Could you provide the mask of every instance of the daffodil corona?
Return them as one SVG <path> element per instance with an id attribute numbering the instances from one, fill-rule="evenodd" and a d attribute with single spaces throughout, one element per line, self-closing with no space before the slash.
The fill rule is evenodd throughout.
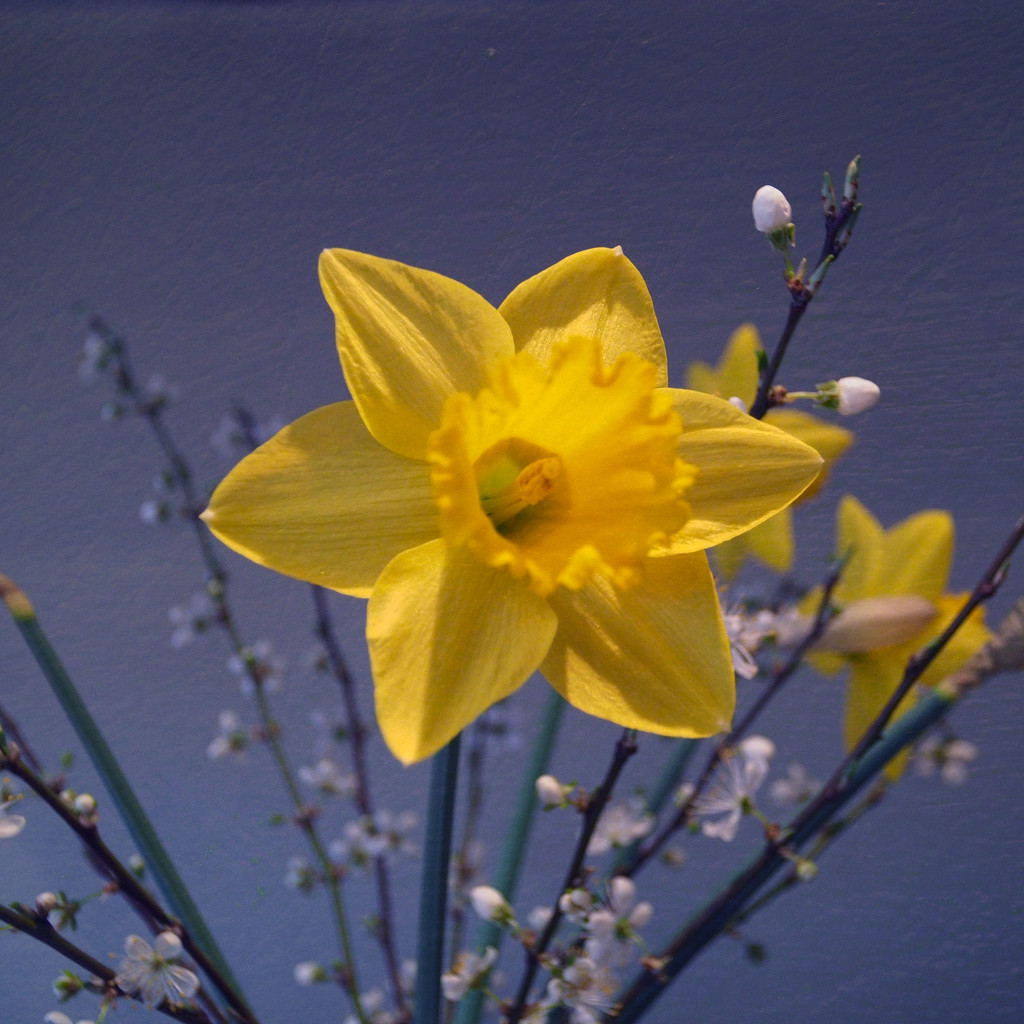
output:
<path id="1" fill-rule="evenodd" d="M 822 461 L 813 449 L 717 398 L 668 387 L 664 345 L 646 285 L 619 250 L 595 249 L 573 255 L 519 286 L 498 309 L 458 282 L 402 264 L 343 250 L 327 250 L 320 259 L 321 284 L 335 315 L 339 356 L 353 400 L 322 408 L 289 425 L 235 468 L 215 492 L 204 518 L 216 535 L 238 552 L 274 569 L 369 601 L 367 627 L 378 720 L 391 750 L 406 763 L 428 756 L 539 668 L 572 705 L 625 726 L 676 736 L 708 735 L 728 728 L 735 699 L 728 640 L 704 549 L 752 528 L 792 502 L 817 475 Z"/>

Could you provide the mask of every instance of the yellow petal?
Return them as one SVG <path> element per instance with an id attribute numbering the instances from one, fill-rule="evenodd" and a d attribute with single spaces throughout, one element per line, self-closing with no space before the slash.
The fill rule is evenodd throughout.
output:
<path id="1" fill-rule="evenodd" d="M 545 596 L 559 584 L 576 589 L 598 571 L 623 585 L 633 578 L 652 543 L 668 538 L 684 523 L 689 510 L 681 497 L 693 474 L 675 455 L 680 423 L 663 389 L 653 389 L 655 366 L 630 353 L 622 353 L 611 366 L 604 365 L 595 340 L 577 336 L 556 348 L 547 370 L 523 351 L 496 371 L 493 385 L 473 398 L 457 395 L 445 406 L 441 428 L 431 436 L 429 453 L 444 535 L 452 544 L 467 544 L 487 564 L 507 566 L 515 576 L 528 576 L 538 593 Z M 516 476 L 530 464 L 550 467 L 550 484 L 543 501 L 522 503 Z M 491 502 L 512 500 L 519 513 L 496 522 Z M 503 482 L 514 484 L 510 493 L 497 486 Z"/>
<path id="2" fill-rule="evenodd" d="M 978 606 L 969 616 L 921 677 L 922 684 L 934 686 L 960 667 L 991 639 L 991 633 L 985 625 L 984 606 Z M 928 640 L 936 637 L 942 633 L 964 605 L 969 595 L 965 593 L 943 595 L 937 600 L 938 615 L 928 632 Z"/>
<path id="3" fill-rule="evenodd" d="M 849 431 L 802 411 L 790 408 L 773 408 L 765 415 L 764 420 L 814 448 L 825 459 L 825 464 L 815 481 L 800 497 L 801 503 L 814 497 L 826 482 L 831 462 L 841 456 L 853 443 L 853 434 Z"/>
<path id="4" fill-rule="evenodd" d="M 217 488 L 203 517 L 214 534 L 235 551 L 279 572 L 357 596 L 367 596 L 381 570 L 399 552 L 438 536 L 439 526 L 426 464 L 399 456 L 378 444 L 366 430 L 353 403 L 347 401 L 318 409 L 289 425 L 237 465 Z"/>
<path id="5" fill-rule="evenodd" d="M 605 364 L 612 364 L 621 353 L 631 352 L 654 364 L 657 369 L 657 386 L 667 384 L 667 360 L 664 343 L 646 284 L 634 266 L 619 250 L 595 248 L 570 256 L 518 286 L 498 308 L 512 330 L 517 351 L 526 350 L 543 365 L 548 366 L 554 347 L 560 342 L 577 335 L 597 340 L 600 344 Z"/>
<path id="6" fill-rule="evenodd" d="M 809 445 L 819 452 L 826 461 L 834 460 L 844 453 L 853 442 L 853 434 L 849 431 L 808 413 L 788 407 L 777 407 L 769 410 L 765 417 L 765 421 Z"/>
<path id="7" fill-rule="evenodd" d="M 792 564 L 794 547 L 791 510 L 786 508 L 738 538 L 745 541 L 751 554 L 763 563 L 781 573 L 788 571 Z"/>
<path id="8" fill-rule="evenodd" d="M 484 566 L 464 549 L 452 549 L 439 540 L 402 553 L 387 566 L 377 582 L 368 604 L 367 636 L 374 679 L 377 716 L 384 738 L 395 756 L 407 764 L 432 755 L 486 709 L 518 688 L 541 662 L 555 633 L 556 617 L 547 603 L 506 571 Z"/>
<path id="9" fill-rule="evenodd" d="M 906 657 L 902 653 L 896 656 L 882 652 L 857 656 L 851 660 L 851 675 L 848 689 L 844 727 L 846 748 L 851 750 L 875 719 L 899 684 L 906 666 Z M 904 752 L 891 762 L 886 770 L 886 776 L 894 782 L 905 770 L 908 754 Z M 914 705 L 916 698 L 912 689 L 898 706 L 893 720 L 906 712 Z"/>
<path id="10" fill-rule="evenodd" d="M 460 390 L 474 393 L 487 383 L 489 366 L 513 353 L 511 333 L 500 315 L 486 300 L 461 283 L 432 272 L 351 251 L 336 249 L 323 251 L 319 265 L 322 290 L 335 315 L 337 346 L 348 387 L 370 432 L 382 444 L 400 454 L 419 459 L 425 452 L 427 435 L 438 425 L 442 406 L 449 395 Z"/>
<path id="11" fill-rule="evenodd" d="M 716 368 L 697 361 L 689 366 L 687 376 L 687 388 L 725 398 L 738 397 L 749 407 L 755 398 L 759 379 L 757 354 L 762 348 L 758 332 L 752 324 L 742 324 L 732 335 Z"/>
<path id="12" fill-rule="evenodd" d="M 942 595 L 949 572 L 954 542 L 953 518 L 946 511 L 930 510 L 913 515 L 885 532 L 874 516 L 853 496 L 844 496 L 837 509 L 837 555 L 851 553 L 835 593 L 839 604 L 865 598 L 904 595 L 916 595 L 936 603 Z"/>
<path id="13" fill-rule="evenodd" d="M 541 669 L 550 682 L 570 703 L 588 713 L 624 726 L 672 736 L 706 736 L 729 729 L 735 702 L 734 674 L 716 591 L 704 554 L 647 560 L 643 584 L 634 590 L 620 591 L 599 576 L 579 591 L 558 590 L 548 599 L 558 616 L 559 630 Z"/>
<path id="14" fill-rule="evenodd" d="M 697 471 L 696 481 L 684 492 L 694 517 L 672 538 L 669 553 L 690 552 L 710 547 L 752 528 L 789 505 L 811 483 L 823 464 L 820 456 L 810 447 L 771 426 L 749 417 L 723 399 L 681 389 L 667 389 L 684 425 L 677 454 Z"/>
<path id="15" fill-rule="evenodd" d="M 836 558 L 847 558 L 839 582 L 834 591 L 836 602 L 841 604 L 879 593 L 875 588 L 876 580 L 885 572 L 887 567 L 884 562 L 884 531 L 875 517 L 854 497 L 847 495 L 842 498 L 837 508 Z"/>
<path id="16" fill-rule="evenodd" d="M 947 511 L 929 510 L 915 514 L 886 532 L 884 557 L 889 567 L 885 575 L 885 592 L 893 594 L 916 594 L 937 602 L 942 595 L 950 572 L 954 542 L 954 528 L 952 516 Z"/>

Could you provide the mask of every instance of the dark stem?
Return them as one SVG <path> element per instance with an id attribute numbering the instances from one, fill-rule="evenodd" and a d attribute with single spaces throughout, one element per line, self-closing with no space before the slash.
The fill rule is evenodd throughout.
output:
<path id="1" fill-rule="evenodd" d="M 534 944 L 526 950 L 526 967 L 514 1003 L 504 1019 L 506 1024 L 516 1024 L 521 1019 L 543 954 L 552 940 L 562 917 L 560 898 L 563 893 L 584 883 L 583 865 L 589 843 L 601 815 L 611 796 L 618 778 L 627 762 L 637 750 L 636 732 L 627 728 L 617 742 L 605 777 L 596 791 L 590 796 L 583 814 L 583 824 L 565 880 L 555 899 L 548 923 Z"/>
<path id="2" fill-rule="evenodd" d="M 352 761 L 356 784 L 354 799 L 360 814 L 372 819 L 373 811 L 366 760 L 366 741 L 368 732 L 360 714 L 356 693 L 356 687 L 333 626 L 327 601 L 327 590 L 314 584 L 312 594 L 316 617 L 315 633 L 324 646 L 331 672 L 338 684 L 344 706 Z M 374 873 L 378 894 L 379 913 L 376 935 L 385 963 L 396 1006 L 403 1020 L 408 1018 L 411 1014 L 401 980 L 400 966 L 394 938 L 390 873 L 385 855 L 379 854 L 373 858 Z"/>

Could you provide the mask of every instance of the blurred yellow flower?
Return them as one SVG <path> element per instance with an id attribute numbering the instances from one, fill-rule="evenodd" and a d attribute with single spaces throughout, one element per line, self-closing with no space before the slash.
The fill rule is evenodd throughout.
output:
<path id="1" fill-rule="evenodd" d="M 734 677 L 718 599 L 703 550 L 766 520 L 798 496 L 817 474 L 822 461 L 814 450 L 716 398 L 668 387 L 665 348 L 647 289 L 638 271 L 618 250 L 594 249 L 573 255 L 516 288 L 497 310 L 469 288 L 437 274 L 354 252 L 329 249 L 320 259 L 320 280 L 335 317 L 339 357 L 353 399 L 302 416 L 241 462 L 216 489 L 204 518 L 214 533 L 238 552 L 278 571 L 368 600 L 367 629 L 378 720 L 390 749 L 407 764 L 434 753 L 484 710 L 513 691 L 538 667 L 572 705 L 621 725 L 673 736 L 709 735 L 728 728 L 734 705 Z"/>
<path id="2" fill-rule="evenodd" d="M 845 741 L 849 748 L 857 742 L 895 690 L 912 655 L 939 635 L 962 607 L 967 594 L 945 594 L 954 546 L 954 524 L 949 512 L 934 510 L 919 512 L 886 531 L 860 502 L 848 495 L 838 504 L 836 556 L 850 552 L 832 599 L 840 612 L 830 623 L 812 659 L 818 668 L 831 674 L 848 665 L 850 674 L 844 722 Z M 965 662 L 989 639 L 982 608 L 976 609 L 920 679 L 923 685 L 934 685 Z M 809 595 L 803 607 L 809 613 L 817 606 L 818 592 Z M 898 711 L 905 711 L 914 701 L 913 691 Z M 890 775 L 898 775 L 904 765 L 902 759 Z"/>
<path id="3" fill-rule="evenodd" d="M 763 349 L 756 328 L 746 323 L 733 333 L 716 368 L 701 362 L 690 363 L 687 374 L 687 387 L 727 399 L 737 397 L 748 407 L 754 402 L 758 384 L 758 353 Z M 792 565 L 794 546 L 791 510 L 787 508 L 755 528 L 714 548 L 715 564 L 725 578 L 730 579 L 738 572 L 747 557 L 752 557 L 780 572 L 786 572 Z M 800 497 L 800 502 L 813 497 L 825 483 L 831 463 L 845 452 L 854 439 L 850 432 L 807 413 L 791 408 L 777 407 L 769 410 L 764 420 L 814 448 L 824 458 L 824 464 L 817 478 Z"/>

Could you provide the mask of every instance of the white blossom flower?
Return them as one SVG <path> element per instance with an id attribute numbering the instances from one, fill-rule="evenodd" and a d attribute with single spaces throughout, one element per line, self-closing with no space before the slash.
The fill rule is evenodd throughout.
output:
<path id="1" fill-rule="evenodd" d="M 155 525 L 166 522 L 171 518 L 171 510 L 166 502 L 149 499 L 141 504 L 139 510 L 139 516 L 142 522 L 148 525 Z"/>
<path id="2" fill-rule="evenodd" d="M 0 804 L 0 839 L 15 837 L 23 830 L 26 824 L 26 819 L 20 815 L 8 813 L 9 808 L 19 800 L 21 796 L 14 796 Z"/>
<path id="3" fill-rule="evenodd" d="M 838 395 L 838 410 L 841 415 L 855 415 L 868 410 L 876 404 L 880 397 L 880 388 L 872 381 L 860 377 L 853 376 L 841 378 L 837 381 Z"/>
<path id="4" fill-rule="evenodd" d="M 751 635 L 747 620 L 740 608 L 735 607 L 723 611 L 723 620 L 727 637 L 730 644 L 730 651 L 734 670 L 740 678 L 751 679 L 759 673 L 759 667 L 753 656 L 761 637 Z"/>
<path id="5" fill-rule="evenodd" d="M 752 211 L 756 229 L 763 233 L 773 232 L 786 227 L 790 220 L 791 212 L 791 206 L 783 193 L 778 189 L 768 184 L 758 189 L 752 202 Z"/>
<path id="6" fill-rule="evenodd" d="M 460 953 L 453 971 L 443 974 L 441 978 L 441 985 L 444 998 L 451 1002 L 456 1002 L 462 998 L 466 992 L 481 980 L 496 960 L 498 955 L 496 947 L 488 946 L 482 955 L 466 952 Z"/>
<path id="7" fill-rule="evenodd" d="M 636 885 L 632 880 L 623 876 L 615 876 L 609 881 L 607 900 L 604 906 L 590 914 L 586 923 L 587 936 L 584 947 L 586 953 L 597 966 L 614 968 L 627 966 L 633 957 L 634 947 L 638 942 L 637 932 L 649 922 L 653 913 L 652 905 L 646 901 L 636 902 Z"/>
<path id="8" fill-rule="evenodd" d="M 102 335 L 95 331 L 91 331 L 85 339 L 78 367 L 79 378 L 83 383 L 90 384 L 97 380 L 110 363 L 112 350 Z"/>
<path id="9" fill-rule="evenodd" d="M 269 641 L 260 640 L 229 658 L 228 667 L 231 672 L 241 678 L 241 691 L 246 696 L 251 697 L 254 692 L 253 675 L 259 680 L 265 692 L 273 693 L 279 691 L 283 678 L 285 660 L 275 653 L 273 646 Z"/>
<path id="10" fill-rule="evenodd" d="M 571 1020 L 574 1024 L 596 1024 L 611 1008 L 613 997 L 617 987 L 617 980 L 611 972 L 595 963 L 586 955 L 577 958 L 561 972 L 561 976 L 553 978 L 548 984 L 548 998 L 556 1005 L 560 1003 L 572 1009 Z"/>
<path id="11" fill-rule="evenodd" d="M 793 762 L 789 765 L 786 776 L 776 780 L 772 783 L 769 789 L 770 796 L 774 802 L 782 806 L 796 806 L 804 803 L 812 797 L 820 788 L 821 783 L 812 777 L 801 764 Z"/>
<path id="12" fill-rule="evenodd" d="M 162 375 L 151 375 L 143 391 L 143 398 L 150 406 L 163 407 L 177 399 L 179 393 L 177 388 L 170 385 Z"/>
<path id="13" fill-rule="evenodd" d="M 581 923 L 586 920 L 594 906 L 594 899 L 592 895 L 587 889 L 577 887 L 565 891 L 559 898 L 559 909 L 572 923 Z"/>
<path id="14" fill-rule="evenodd" d="M 60 1011 L 51 1011 L 43 1017 L 44 1024 L 73 1024 L 70 1017 Z M 94 1024 L 94 1021 L 84 1020 L 79 1020 L 76 1024 Z"/>
<path id="15" fill-rule="evenodd" d="M 284 883 L 287 888 L 294 889 L 298 891 L 308 893 L 315 887 L 317 880 L 316 873 L 310 864 L 304 857 L 296 855 L 289 858 Z"/>
<path id="16" fill-rule="evenodd" d="M 209 439 L 211 446 L 225 459 L 234 461 L 242 454 L 248 453 L 255 446 L 259 446 L 283 428 L 285 424 L 282 417 L 275 415 L 266 421 L 260 422 L 253 420 L 243 424 L 241 417 L 247 414 L 232 410 L 224 413 Z"/>
<path id="17" fill-rule="evenodd" d="M 231 755 L 241 756 L 247 748 L 249 741 L 249 734 L 242 726 L 238 714 L 231 710 L 222 710 L 218 718 L 219 734 L 210 743 L 207 748 L 207 756 L 213 760 L 222 759 Z"/>
<path id="18" fill-rule="evenodd" d="M 552 916 L 552 910 L 550 906 L 543 905 L 534 907 L 527 915 L 527 924 L 530 929 L 536 932 L 540 932 L 546 927 Z"/>
<path id="19" fill-rule="evenodd" d="M 418 818 L 415 813 L 407 811 L 396 815 L 385 809 L 377 812 L 372 816 L 363 816 L 344 825 L 342 838 L 332 842 L 329 847 L 329 854 L 336 863 L 346 862 L 364 868 L 378 856 L 391 853 L 416 854 L 419 848 L 405 834 L 416 828 Z"/>
<path id="20" fill-rule="evenodd" d="M 474 886 L 469 895 L 470 902 L 476 914 L 484 920 L 504 925 L 515 923 L 514 913 L 503 895 L 495 887 L 484 885 Z"/>
<path id="21" fill-rule="evenodd" d="M 293 977 L 298 985 L 306 987 L 325 982 L 329 979 L 328 972 L 321 964 L 311 961 L 297 963 L 293 970 Z"/>
<path id="22" fill-rule="evenodd" d="M 313 767 L 301 766 L 298 771 L 301 780 L 321 793 L 325 795 L 349 798 L 353 796 L 356 790 L 356 780 L 354 774 L 344 772 L 339 764 L 329 757 L 321 757 Z"/>
<path id="23" fill-rule="evenodd" d="M 952 785 L 961 785 L 968 780 L 968 765 L 978 757 L 978 747 L 969 741 L 947 737 L 930 736 L 921 742 L 915 752 L 914 761 L 915 772 L 922 777 L 932 777 L 937 771 L 943 782 Z"/>
<path id="24" fill-rule="evenodd" d="M 199 987 L 199 979 L 194 972 L 176 963 L 182 953 L 182 942 L 174 932 L 166 931 L 156 935 L 153 946 L 137 935 L 130 935 L 125 942 L 126 956 L 121 960 L 115 982 L 120 989 L 130 995 L 138 995 L 148 1008 L 155 1008 L 165 1001 L 170 1005 L 182 1004 L 192 999 Z"/>
<path id="25" fill-rule="evenodd" d="M 207 632 L 213 623 L 216 612 L 215 604 L 207 593 L 201 592 L 192 595 L 186 603 L 172 607 L 168 613 L 168 617 L 175 628 L 171 638 L 171 646 L 176 649 L 181 649 L 202 633 Z"/>
<path id="26" fill-rule="evenodd" d="M 627 847 L 636 840 L 645 837 L 654 828 L 654 817 L 645 810 L 642 800 L 633 799 L 627 802 L 620 802 L 607 806 L 599 819 L 587 848 L 587 856 L 598 856 L 611 850 Z"/>
<path id="27" fill-rule="evenodd" d="M 774 744 L 764 736 L 752 736 L 743 740 L 720 767 L 710 791 L 696 801 L 693 811 L 699 818 L 712 819 L 702 821 L 701 828 L 704 835 L 730 841 L 735 837 L 741 817 L 753 809 L 752 796 L 759 788 L 768 772 L 769 762 L 774 753 Z"/>

